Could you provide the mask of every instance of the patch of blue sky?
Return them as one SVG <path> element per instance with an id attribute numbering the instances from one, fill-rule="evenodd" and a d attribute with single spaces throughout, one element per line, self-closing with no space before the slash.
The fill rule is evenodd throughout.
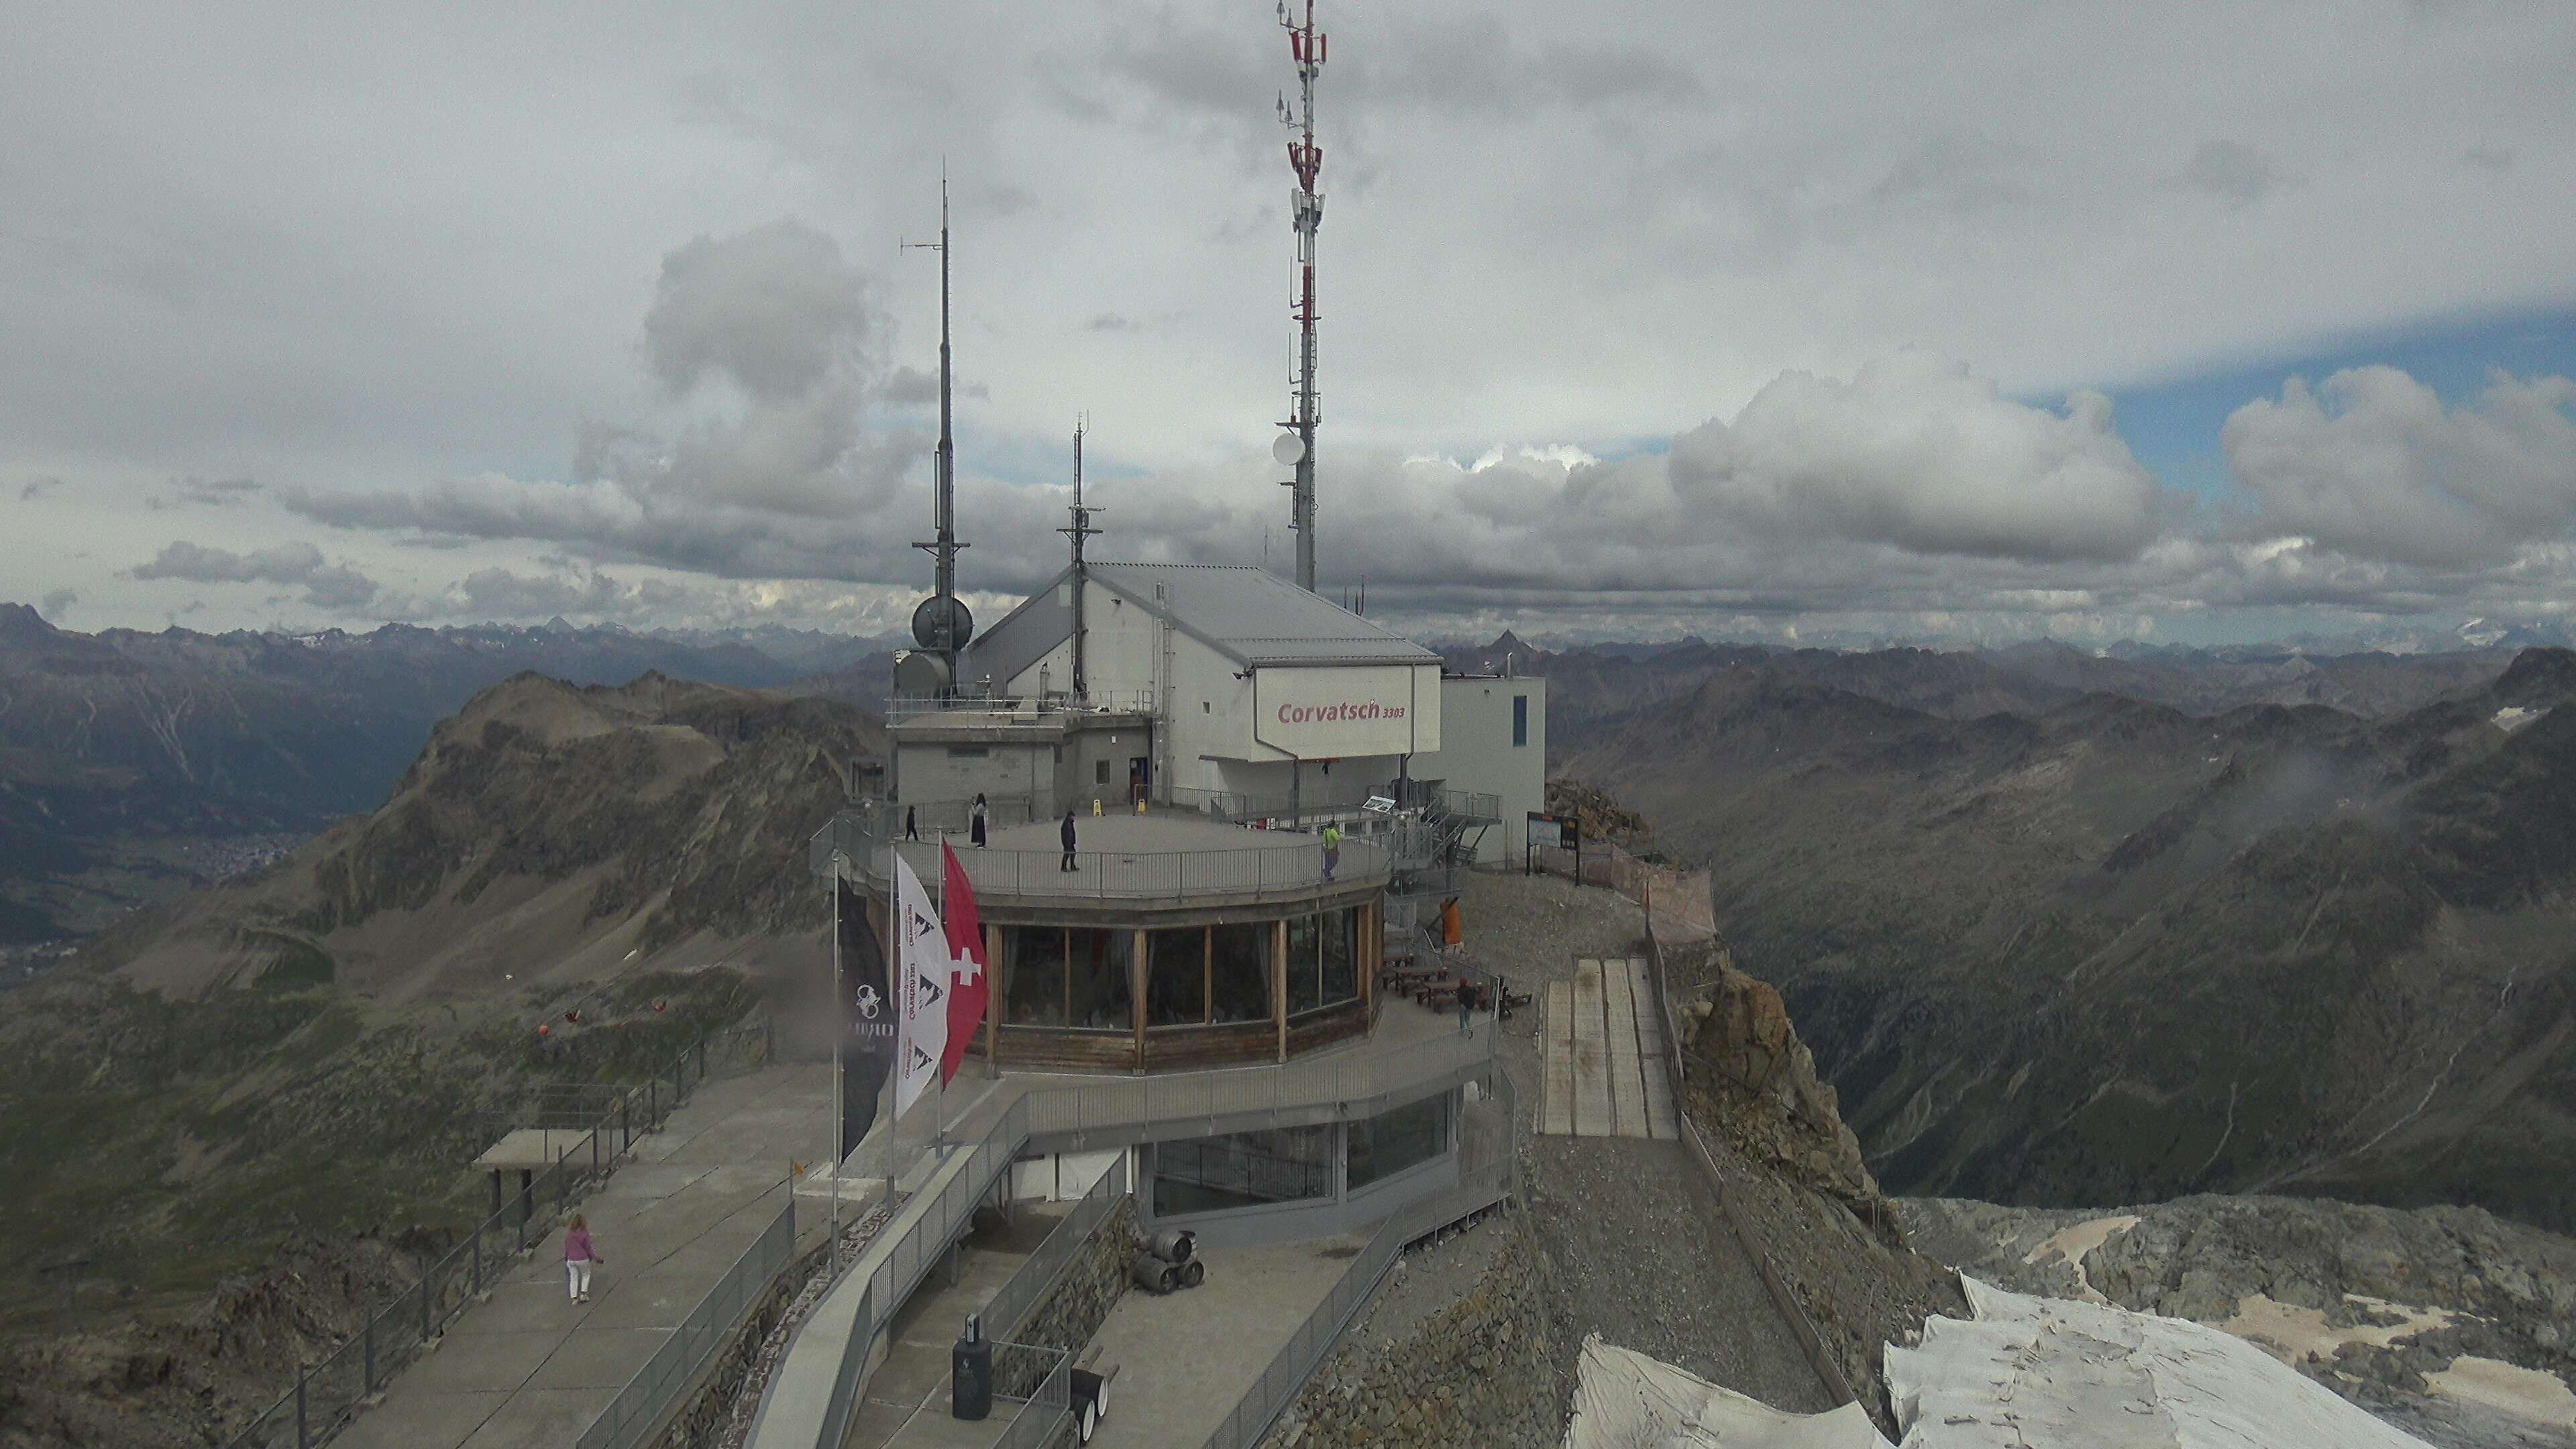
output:
<path id="1" fill-rule="evenodd" d="M 2103 389 L 2114 400 L 2116 425 L 2137 458 L 2170 485 L 2220 497 L 2235 489 L 2219 442 L 2227 417 L 2252 400 L 2279 397 L 2287 379 L 2300 376 L 2313 384 L 2340 370 L 2378 364 L 2396 367 L 2426 384 L 2450 407 L 2475 399 L 2497 369 L 2517 376 L 2576 375 L 2576 307 L 2451 320 L 2338 338 L 2293 355 L 2254 364 L 2233 364 L 2181 378 Z"/>

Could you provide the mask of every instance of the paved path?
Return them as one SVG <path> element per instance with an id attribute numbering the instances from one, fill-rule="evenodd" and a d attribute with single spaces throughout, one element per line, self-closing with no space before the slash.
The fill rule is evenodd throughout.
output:
<path id="1" fill-rule="evenodd" d="M 590 1306 L 569 1304 L 558 1240 L 551 1236 L 451 1327 L 439 1348 L 417 1360 L 393 1381 L 380 1405 L 360 1415 L 335 1443 L 348 1449 L 556 1449 L 571 1444 L 780 1212 L 789 1161 L 810 1162 L 829 1150 L 829 1066 L 793 1064 L 707 1083 L 583 1205 L 605 1264 L 595 1272 Z"/>
<path id="2" fill-rule="evenodd" d="M 1209 1249 L 1201 1253 L 1209 1268 L 1203 1286 L 1161 1296 L 1136 1288 L 1121 1297 L 1093 1341 L 1101 1349 L 1095 1369 L 1119 1366 L 1109 1392 L 1111 1408 L 1092 1441 L 1092 1449 L 1198 1449 L 1336 1284 L 1366 1241 L 1366 1234 L 1241 1249 Z"/>
<path id="3" fill-rule="evenodd" d="M 952 1349 L 967 1315 L 979 1313 L 1073 1207 L 1074 1203 L 1017 1204 L 1007 1225 L 984 1220 L 959 1246 L 952 1269 L 936 1267 L 891 1324 L 885 1358 L 869 1377 L 844 1443 L 847 1449 L 989 1449 L 1021 1406 L 1017 1401 L 996 1399 L 986 1420 L 964 1422 L 953 1417 Z M 1007 1332 L 1008 1325 L 987 1324 L 987 1335 Z"/>

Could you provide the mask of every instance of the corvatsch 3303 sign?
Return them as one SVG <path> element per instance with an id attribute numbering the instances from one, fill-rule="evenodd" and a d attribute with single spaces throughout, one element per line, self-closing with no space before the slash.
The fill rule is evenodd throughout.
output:
<path id="1" fill-rule="evenodd" d="M 1429 752 L 1439 747 L 1439 693 L 1438 666 L 1397 666 L 1334 668 L 1263 668 L 1254 673 L 1254 736 L 1261 743 L 1305 760 Z"/>

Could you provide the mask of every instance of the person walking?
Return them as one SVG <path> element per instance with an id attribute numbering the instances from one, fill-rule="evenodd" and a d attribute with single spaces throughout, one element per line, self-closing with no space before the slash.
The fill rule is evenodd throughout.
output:
<path id="1" fill-rule="evenodd" d="M 972 844 L 975 848 L 985 848 L 987 844 L 987 804 L 985 795 L 979 791 L 974 800 L 970 822 L 970 832 Z"/>
<path id="2" fill-rule="evenodd" d="M 1323 856 L 1323 881 L 1332 884 L 1339 859 L 1342 834 L 1336 825 L 1327 822 L 1322 832 Z"/>
<path id="3" fill-rule="evenodd" d="M 564 1257 L 567 1270 L 568 1296 L 574 1303 L 586 1303 L 590 1300 L 589 1288 L 593 1265 L 604 1262 L 596 1253 L 584 1214 L 576 1213 L 570 1220 L 564 1243 Z"/>
<path id="4" fill-rule="evenodd" d="M 1477 988 L 1462 975 L 1459 981 L 1456 996 L 1460 1030 L 1463 1034 L 1471 1029 L 1472 1014 L 1477 1004 Z"/>
<path id="5" fill-rule="evenodd" d="M 917 842 L 920 838 L 918 833 L 916 807 L 907 804 L 905 815 L 905 840 Z"/>
<path id="6" fill-rule="evenodd" d="M 1076 846 L 1077 840 L 1074 810 L 1069 806 L 1061 824 L 1060 834 L 1063 853 L 1059 871 L 1070 872 L 1076 870 Z"/>

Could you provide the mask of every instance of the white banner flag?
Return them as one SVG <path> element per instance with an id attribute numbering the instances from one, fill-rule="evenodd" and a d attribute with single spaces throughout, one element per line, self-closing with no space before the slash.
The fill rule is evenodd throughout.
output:
<path id="1" fill-rule="evenodd" d="M 926 1089 L 936 1084 L 947 1039 L 947 997 L 952 960 L 944 928 L 921 881 L 897 852 L 898 959 L 894 968 L 901 974 L 894 987 L 898 997 L 898 1032 L 894 1115 L 900 1119 Z"/>

